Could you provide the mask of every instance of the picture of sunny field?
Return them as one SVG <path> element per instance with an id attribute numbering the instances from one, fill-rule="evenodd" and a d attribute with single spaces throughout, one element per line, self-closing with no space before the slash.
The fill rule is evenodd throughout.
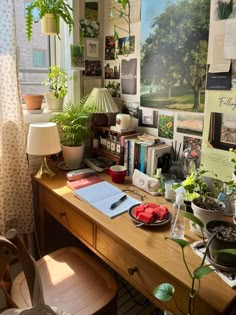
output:
<path id="1" fill-rule="evenodd" d="M 204 112 L 204 106 L 207 54 L 209 26 L 210 6 L 210 0 L 173 0 L 167 1 L 163 0 L 157 1 L 152 0 L 148 1 L 142 0 L 142 24 L 141 28 L 142 32 L 141 61 L 141 106 L 145 107 L 169 109 L 174 110 Z M 152 12 L 156 7 L 156 15 Z M 147 34 L 148 23 L 150 27 Z"/>

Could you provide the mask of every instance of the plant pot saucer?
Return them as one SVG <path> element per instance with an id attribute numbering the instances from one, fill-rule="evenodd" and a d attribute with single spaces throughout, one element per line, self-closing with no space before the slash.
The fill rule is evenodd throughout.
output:
<path id="1" fill-rule="evenodd" d="M 225 266 L 218 263 L 214 261 L 211 257 L 209 253 L 207 255 L 207 259 L 208 259 L 212 266 L 218 270 L 219 270 L 232 273 L 236 273 L 236 266 Z"/>
<path id="2" fill-rule="evenodd" d="M 60 161 L 59 163 L 58 161 L 57 167 L 62 170 L 65 171 L 69 171 L 76 170 L 74 168 L 70 168 L 66 165 L 65 161 Z"/>
<path id="3" fill-rule="evenodd" d="M 200 237 L 202 237 L 202 234 L 200 228 L 198 228 L 196 224 L 194 222 L 190 222 L 190 229 L 192 232 Z M 207 237 L 204 231 L 204 235 L 205 239 Z"/>

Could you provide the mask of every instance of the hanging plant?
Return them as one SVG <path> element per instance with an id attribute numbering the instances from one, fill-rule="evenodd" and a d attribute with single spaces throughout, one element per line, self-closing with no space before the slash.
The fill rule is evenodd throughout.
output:
<path id="1" fill-rule="evenodd" d="M 48 14 L 52 14 L 53 17 L 55 21 L 56 27 L 56 33 L 58 36 L 59 32 L 59 22 L 60 16 L 68 26 L 69 28 L 69 34 L 71 33 L 73 24 L 72 9 L 66 1 L 67 0 L 35 0 L 27 6 L 26 11 L 26 33 L 28 41 L 30 41 L 32 36 L 32 31 L 33 27 L 34 19 L 33 13 L 35 9 L 39 11 L 39 19 L 45 18 L 44 17 Z"/>

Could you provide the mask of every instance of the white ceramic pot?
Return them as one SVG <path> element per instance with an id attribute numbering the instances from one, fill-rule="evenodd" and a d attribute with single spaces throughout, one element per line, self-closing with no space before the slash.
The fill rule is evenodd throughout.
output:
<path id="1" fill-rule="evenodd" d="M 41 25 L 42 33 L 46 35 L 56 35 L 58 34 L 60 30 L 59 27 L 59 22 L 57 26 L 56 23 L 54 16 L 52 15 L 54 14 L 45 14 L 45 15 L 41 20 Z"/>
<path id="2" fill-rule="evenodd" d="M 83 158 L 84 150 L 84 145 L 83 145 L 76 147 L 70 147 L 62 145 L 62 150 L 65 163 L 69 170 L 70 168 L 71 170 L 80 168 L 81 163 Z"/>
<path id="3" fill-rule="evenodd" d="M 216 200 L 221 203 L 222 206 L 221 209 L 217 210 L 207 210 L 196 205 L 195 206 L 194 199 L 191 204 L 192 210 L 193 210 L 193 214 L 197 217 L 203 222 L 204 226 L 205 227 L 208 222 L 214 220 L 222 220 L 223 218 L 225 207 L 225 206 L 222 201 Z M 198 229 L 198 226 L 197 227 Z"/>
<path id="4" fill-rule="evenodd" d="M 46 101 L 47 109 L 51 111 L 61 111 L 63 110 L 63 106 L 64 98 L 56 98 L 53 94 L 53 92 L 48 92 L 50 93 L 45 93 L 44 96 Z"/>

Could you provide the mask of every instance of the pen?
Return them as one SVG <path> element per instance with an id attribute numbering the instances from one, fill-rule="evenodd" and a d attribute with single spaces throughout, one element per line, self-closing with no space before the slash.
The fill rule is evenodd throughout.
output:
<path id="1" fill-rule="evenodd" d="M 119 206 L 121 202 L 122 203 L 127 197 L 127 195 L 123 195 L 122 197 L 115 202 L 111 204 L 110 209 L 113 209 Z"/>

